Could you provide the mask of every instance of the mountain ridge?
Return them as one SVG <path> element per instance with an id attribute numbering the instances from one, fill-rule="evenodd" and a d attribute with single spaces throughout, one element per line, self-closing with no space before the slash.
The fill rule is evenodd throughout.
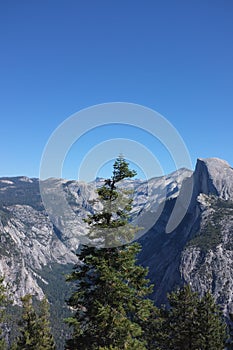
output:
<path id="1" fill-rule="evenodd" d="M 132 218 L 141 226 L 148 223 L 138 240 L 142 245 L 142 250 L 139 256 L 139 263 L 149 267 L 149 276 L 155 287 L 153 297 L 157 305 L 166 302 L 166 293 L 185 283 L 192 283 L 193 288 L 202 294 L 209 288 L 216 299 L 222 306 L 227 317 L 233 310 L 231 290 L 233 290 L 233 273 L 231 272 L 233 265 L 232 225 L 233 215 L 231 206 L 233 198 L 233 170 L 227 162 L 217 158 L 198 159 L 194 172 L 188 169 L 180 169 L 170 174 L 153 178 L 147 181 L 140 180 L 127 180 L 124 184 L 125 188 L 130 188 L 135 190 Z M 69 205 L 69 212 L 64 216 L 60 205 L 55 206 L 48 215 L 43 205 L 40 192 L 40 184 L 38 179 L 17 176 L 0 178 L 0 238 L 1 244 L 0 273 L 5 274 L 6 278 L 15 295 L 15 303 L 20 303 L 20 297 L 26 293 L 35 294 L 38 298 L 42 298 L 49 282 L 42 271 L 56 264 L 63 267 L 77 263 L 76 251 L 80 242 L 80 237 L 84 236 L 88 229 L 82 219 L 94 211 L 92 202 L 96 197 L 96 186 L 103 180 L 99 179 L 93 183 L 78 182 L 74 180 L 54 179 L 48 179 L 43 182 L 46 186 L 48 196 L 56 196 L 51 200 L 56 203 L 57 188 L 62 189 L 61 198 L 65 198 Z M 177 226 L 167 233 L 166 226 L 175 208 L 183 215 Z M 185 196 L 186 192 L 191 192 L 190 201 Z"/>

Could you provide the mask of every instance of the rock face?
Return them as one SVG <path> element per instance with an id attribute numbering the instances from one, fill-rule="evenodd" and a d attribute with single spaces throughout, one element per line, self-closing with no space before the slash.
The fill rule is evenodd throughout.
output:
<path id="1" fill-rule="evenodd" d="M 52 266 L 74 264 L 79 262 L 75 254 L 81 238 L 86 235 L 87 227 L 82 219 L 99 207 L 94 202 L 97 196 L 96 187 L 102 185 L 104 180 L 98 179 L 93 183 L 87 184 L 83 182 L 71 181 L 60 179 L 50 179 L 43 181 L 42 185 L 45 190 L 47 209 L 47 213 L 42 201 L 39 183 L 38 179 L 30 179 L 26 177 L 17 177 L 13 178 L 0 178 L 0 274 L 4 275 L 5 279 L 14 295 L 14 301 L 20 304 L 20 297 L 27 293 L 30 293 L 41 299 L 50 281 L 44 274 L 44 270 Z M 157 205 L 165 200 L 167 196 L 172 197 L 177 196 L 182 183 L 183 179 L 190 175 L 191 171 L 183 169 L 169 176 L 152 179 L 148 182 L 140 180 L 130 180 L 124 182 L 123 187 L 135 190 L 134 205 L 132 216 L 137 216 L 140 211 L 147 209 L 154 212 Z M 64 197 L 68 206 L 64 205 Z"/>
<path id="2" fill-rule="evenodd" d="M 227 315 L 233 311 L 233 273 L 232 275 L 233 267 L 233 202 L 229 200 L 223 200 L 219 197 L 209 195 L 207 196 L 202 194 L 197 197 L 197 205 L 200 209 L 199 219 L 200 221 L 199 228 L 193 237 L 188 243 L 181 254 L 180 273 L 184 281 L 192 284 L 194 288 L 202 294 L 206 291 L 211 291 L 214 295 L 218 303 L 222 304 L 224 313 Z M 225 187 L 220 193 L 224 196 L 229 194 L 229 190 Z"/>
<path id="3" fill-rule="evenodd" d="M 158 304 L 166 302 L 166 293 L 185 283 L 190 283 L 194 290 L 198 291 L 201 295 L 208 290 L 214 294 L 215 298 L 221 305 L 226 316 L 233 312 L 233 214 L 233 170 L 225 161 L 214 158 L 208 159 L 198 159 L 196 167 L 192 177 L 193 187 L 193 193 L 191 202 L 184 218 L 178 227 L 169 234 L 165 233 L 166 220 L 170 215 L 176 200 L 167 201 L 162 214 L 155 226 L 140 239 L 143 249 L 140 255 L 140 262 L 149 267 L 149 276 L 155 284 L 154 298 Z M 182 185 L 185 186 L 185 180 Z"/>
<path id="4" fill-rule="evenodd" d="M 1 251 L 0 262 L 0 273 L 5 276 L 5 281 L 9 284 L 10 288 L 14 295 L 15 302 L 19 303 L 20 297 L 28 293 L 35 295 L 41 299 L 44 295 L 43 291 L 38 283 L 38 279 L 45 284 L 49 283 L 41 277 L 39 271 L 48 264 L 55 263 L 61 264 L 74 263 L 77 261 L 76 256 L 66 246 L 57 235 L 53 225 L 43 209 L 39 194 L 38 181 L 33 179 L 24 178 L 0 179 L 0 195 L 1 199 L 0 210 L 0 247 Z"/>
<path id="5" fill-rule="evenodd" d="M 213 194 L 225 200 L 233 200 L 233 170 L 226 161 L 216 158 L 210 158 L 206 159 L 198 159 L 194 175 L 195 181 L 195 187 L 196 193 Z"/>
<path id="6" fill-rule="evenodd" d="M 139 240 L 143 246 L 139 258 L 139 262 L 149 267 L 149 277 L 155 285 L 153 297 L 158 304 L 166 302 L 166 293 L 184 283 L 191 283 L 194 289 L 202 294 L 209 289 L 223 308 L 226 315 L 233 312 L 233 209 L 233 169 L 223 160 L 212 158 L 208 159 L 198 159 L 195 171 L 181 169 L 167 176 L 151 179 L 147 182 L 142 180 L 126 180 L 121 186 L 135 190 L 132 213 L 132 219 L 145 229 Z M 26 293 L 34 294 L 41 298 L 51 282 L 45 271 L 52 270 L 54 266 L 65 266 L 79 262 L 75 254 L 80 241 L 88 229 L 82 219 L 99 208 L 96 202 L 96 188 L 103 183 L 102 178 L 88 184 L 82 182 L 53 179 L 46 180 L 43 184 L 50 208 L 46 212 L 42 201 L 38 179 L 31 179 L 24 177 L 0 178 L 0 273 L 4 274 L 14 293 L 15 302 L 19 303 L 20 297 Z M 167 224 L 173 214 L 173 225 L 170 225 L 171 231 L 167 230 Z M 182 219 L 174 227 L 174 219 L 178 215 Z M 191 193 L 189 203 L 185 195 L 187 191 Z M 69 205 L 63 206 L 64 198 Z"/>

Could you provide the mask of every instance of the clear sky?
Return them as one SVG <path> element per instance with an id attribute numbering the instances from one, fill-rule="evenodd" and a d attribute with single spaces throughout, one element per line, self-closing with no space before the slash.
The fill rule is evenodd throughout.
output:
<path id="1" fill-rule="evenodd" d="M 24 175 L 38 178 L 41 156 L 46 143 L 52 133 L 66 118 L 80 110 L 96 104 L 118 101 L 136 103 L 156 110 L 171 122 L 182 137 L 189 151 L 194 167 L 197 157 L 217 157 L 226 159 L 233 167 L 233 0 L 154 0 L 148 1 L 126 0 L 110 1 L 94 0 L 90 1 L 70 0 L 9 0 L 0 2 L 0 112 L 1 120 L 0 155 L 0 176 L 11 176 Z M 86 139 L 75 145 L 68 155 L 64 165 L 64 178 L 75 178 L 82 157 L 95 145 L 110 138 L 127 137 L 128 128 L 123 126 L 114 129 L 107 126 L 86 134 Z M 152 146 L 148 136 L 142 133 L 140 137 L 140 142 L 151 149 L 162 165 L 166 173 L 174 170 L 163 152 Z M 137 133 L 131 129 L 130 136 L 138 142 Z"/>

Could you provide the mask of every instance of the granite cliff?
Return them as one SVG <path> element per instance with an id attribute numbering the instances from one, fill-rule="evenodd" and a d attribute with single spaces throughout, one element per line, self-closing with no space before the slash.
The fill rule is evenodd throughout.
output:
<path id="1" fill-rule="evenodd" d="M 132 212 L 132 219 L 145 228 L 139 240 L 142 245 L 139 261 L 150 269 L 149 277 L 155 285 L 153 297 L 158 304 L 166 302 L 166 293 L 184 283 L 191 283 L 194 289 L 202 293 L 207 290 L 211 291 L 222 306 L 226 315 L 232 312 L 233 266 L 233 170 L 225 161 L 215 158 L 198 159 L 194 172 L 186 169 L 181 169 L 169 175 L 151 179 L 147 181 L 139 180 L 128 180 L 123 183 L 124 187 L 134 189 L 134 204 Z M 49 290 L 52 294 L 51 274 L 57 290 L 64 287 L 60 272 L 78 262 L 75 252 L 78 247 L 81 236 L 85 236 L 87 228 L 82 219 L 95 209 L 96 188 L 103 180 L 99 179 L 89 184 L 61 179 L 49 179 L 44 182 L 48 197 L 54 203 L 52 211 L 48 215 L 41 197 L 38 179 L 30 179 L 26 177 L 0 178 L 0 273 L 4 275 L 14 294 L 15 303 L 20 303 L 20 296 L 30 292 L 40 298 Z M 167 226 L 175 207 L 178 214 L 183 211 L 183 216 L 177 227 L 170 225 L 170 231 Z M 69 213 L 65 213 L 56 194 L 58 189 L 62 189 L 62 194 L 70 206 Z M 186 193 L 191 193 L 190 199 L 187 203 Z"/>

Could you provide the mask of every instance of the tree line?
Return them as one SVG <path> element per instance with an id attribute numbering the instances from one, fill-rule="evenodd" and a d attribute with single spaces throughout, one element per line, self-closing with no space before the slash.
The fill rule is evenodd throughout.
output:
<path id="1" fill-rule="evenodd" d="M 131 243 L 138 229 L 129 223 L 129 214 L 132 208 L 132 197 L 131 192 L 120 188 L 119 184 L 122 180 L 134 177 L 136 172 L 129 169 L 129 165 L 121 155 L 115 161 L 111 178 L 106 180 L 103 185 L 97 189 L 98 197 L 102 209 L 85 219 L 89 226 L 88 245 L 83 245 L 78 254 L 79 262 L 66 279 L 76 286 L 67 303 L 72 315 L 65 320 L 71 328 L 72 334 L 65 344 L 65 350 L 180 350 L 221 350 L 226 348 L 227 341 L 230 349 L 229 333 L 222 314 L 211 293 L 207 292 L 201 297 L 188 285 L 173 292 L 168 295 L 168 306 L 156 307 L 150 297 L 153 287 L 147 277 L 148 269 L 137 264 L 137 256 L 141 248 L 138 243 Z M 26 295 L 22 300 L 23 307 L 22 316 L 18 323 L 19 327 L 19 333 L 11 346 L 4 340 L 4 330 L 0 335 L 0 350 L 6 349 L 17 350 L 52 350 L 56 348 L 51 331 L 51 325 L 49 319 L 49 305 L 46 299 L 41 301 L 39 309 L 36 311 L 32 303 L 32 296 Z M 6 291 L 2 279 L 0 285 L 0 323 L 4 325 L 4 311 L 6 303 Z"/>

